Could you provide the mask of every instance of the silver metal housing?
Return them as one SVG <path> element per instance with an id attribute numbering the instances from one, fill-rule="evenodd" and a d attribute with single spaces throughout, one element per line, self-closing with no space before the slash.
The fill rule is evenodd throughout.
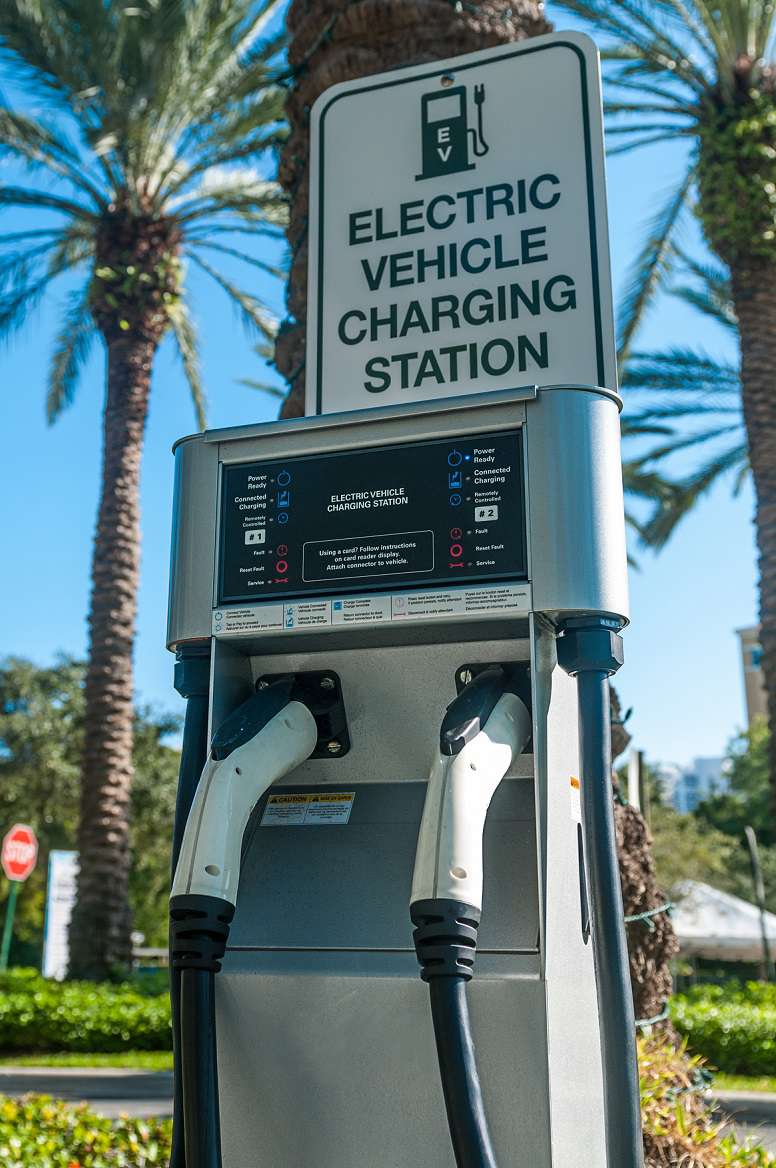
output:
<path id="1" fill-rule="evenodd" d="M 617 394 L 596 387 L 552 386 L 501 391 L 436 402 L 206 432 L 177 443 L 168 646 L 212 640 L 210 720 L 217 727 L 265 674 L 333 669 L 340 678 L 352 746 L 342 758 L 308 759 L 269 793 L 352 792 L 352 812 L 348 821 L 307 826 L 262 823 L 266 796 L 246 832 L 236 915 L 217 991 L 219 1084 L 224 1168 L 366 1168 L 448 1168 L 452 1160 L 427 998 L 413 950 L 408 905 L 428 767 L 461 666 L 494 662 L 531 666 L 533 741 L 496 792 L 486 823 L 482 926 L 476 976 L 469 989 L 482 1084 L 499 1164 L 543 1168 L 605 1168 L 601 1057 L 592 949 L 586 929 L 579 802 L 579 758 L 575 683 L 556 665 L 555 636 L 557 624 L 571 614 L 606 613 L 627 621 L 628 610 Z M 262 630 L 229 626 L 216 606 L 220 470 L 224 465 L 519 429 L 523 435 L 529 580 L 520 584 L 521 603 L 509 612 L 488 612 L 386 625 Z"/>
<path id="2" fill-rule="evenodd" d="M 210 431 L 180 441 L 175 447 L 176 469 L 171 578 L 167 644 L 172 649 L 187 641 L 208 639 L 212 634 L 216 592 L 219 472 L 221 465 L 442 438 L 452 439 L 474 433 L 524 430 L 530 595 L 524 611 L 541 612 L 555 623 L 572 614 L 606 612 L 627 620 L 628 606 L 619 428 L 619 397 L 611 391 L 594 387 L 554 386 L 495 392 L 427 403 Z M 323 637 L 354 639 L 347 632 L 297 629 L 273 638 L 260 637 L 264 649 L 301 638 L 311 645 Z M 223 630 L 215 635 L 228 640 L 245 639 L 245 635 Z M 451 633 L 435 621 L 435 637 Z M 420 623 L 413 623 L 411 636 L 416 640 Z M 361 644 L 361 631 L 353 633 Z"/>

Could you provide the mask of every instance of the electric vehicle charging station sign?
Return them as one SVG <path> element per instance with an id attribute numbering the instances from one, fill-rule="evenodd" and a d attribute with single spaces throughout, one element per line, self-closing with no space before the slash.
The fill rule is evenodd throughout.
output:
<path id="1" fill-rule="evenodd" d="M 317 414 L 422 401 L 534 383 L 616 386 L 598 53 L 593 41 L 579 33 L 559 33 L 445 62 L 430 63 L 332 87 L 319 98 L 312 113 L 311 193 L 306 413 Z"/>

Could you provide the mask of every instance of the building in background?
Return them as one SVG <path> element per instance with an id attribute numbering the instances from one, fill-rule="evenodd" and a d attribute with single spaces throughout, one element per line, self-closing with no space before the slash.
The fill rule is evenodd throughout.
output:
<path id="1" fill-rule="evenodd" d="M 663 764 L 659 769 L 659 776 L 664 798 L 679 812 L 685 814 L 694 811 L 701 802 L 713 795 L 720 794 L 727 790 L 729 783 L 727 772 L 728 760 L 724 758 L 695 758 L 690 766 L 681 767 L 676 764 Z"/>
<path id="2" fill-rule="evenodd" d="M 760 626 L 751 626 L 736 630 L 739 638 L 742 660 L 747 717 L 750 726 L 755 718 L 767 716 L 766 697 L 761 661 Z"/>

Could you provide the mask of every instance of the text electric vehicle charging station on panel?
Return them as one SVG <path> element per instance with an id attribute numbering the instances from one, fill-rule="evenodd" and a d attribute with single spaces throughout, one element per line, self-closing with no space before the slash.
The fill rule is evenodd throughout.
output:
<path id="1" fill-rule="evenodd" d="M 308 356 L 310 400 L 318 416 L 209 432 L 178 442 L 168 644 L 176 653 L 176 684 L 187 705 L 173 855 L 171 937 L 175 1088 L 173 1168 L 449 1168 L 640 1168 L 642 1161 L 635 1037 L 612 816 L 608 685 L 622 658 L 620 633 L 628 617 L 618 398 L 612 384 L 607 272 L 597 266 L 595 308 L 572 323 L 581 367 L 579 379 L 517 385 L 448 385 L 431 397 L 428 383 L 398 400 L 369 397 L 359 362 L 326 350 L 329 325 L 323 311 Z M 594 48 L 584 37 L 563 35 L 334 87 L 313 111 L 315 178 L 326 173 L 320 134 L 324 113 L 352 132 L 355 105 L 377 92 L 384 122 L 393 116 L 408 183 L 422 183 L 425 199 L 450 196 L 465 169 L 476 187 L 506 164 L 495 96 L 532 66 L 572 70 L 565 121 L 572 126 L 581 93 L 586 165 L 600 168 L 600 105 Z M 588 258 L 606 259 L 601 177 L 583 187 L 591 200 Z M 332 199 L 319 194 L 312 234 L 319 263 Z M 569 358 L 557 329 L 545 342 L 550 372 Z M 445 283 L 432 294 L 470 295 L 466 274 L 460 287 Z M 580 289 L 587 269 L 577 255 L 567 268 Z M 328 294 L 311 266 L 312 304 Z M 568 192 L 574 185 L 558 159 L 553 171 Z"/>

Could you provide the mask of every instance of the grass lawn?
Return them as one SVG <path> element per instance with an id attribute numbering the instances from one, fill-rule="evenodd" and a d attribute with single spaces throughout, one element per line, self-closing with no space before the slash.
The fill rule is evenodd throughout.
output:
<path id="1" fill-rule="evenodd" d="M 136 1051 L 108 1054 L 68 1053 L 18 1055 L 0 1057 L 0 1066 L 41 1067 L 70 1067 L 74 1068 L 87 1067 L 128 1068 L 155 1071 L 172 1070 L 172 1052 L 166 1051 L 156 1052 Z"/>
<path id="2" fill-rule="evenodd" d="M 767 1092 L 776 1093 L 776 1077 L 735 1075 L 720 1073 L 715 1073 L 712 1088 L 712 1092 L 715 1088 L 721 1090 Z"/>

